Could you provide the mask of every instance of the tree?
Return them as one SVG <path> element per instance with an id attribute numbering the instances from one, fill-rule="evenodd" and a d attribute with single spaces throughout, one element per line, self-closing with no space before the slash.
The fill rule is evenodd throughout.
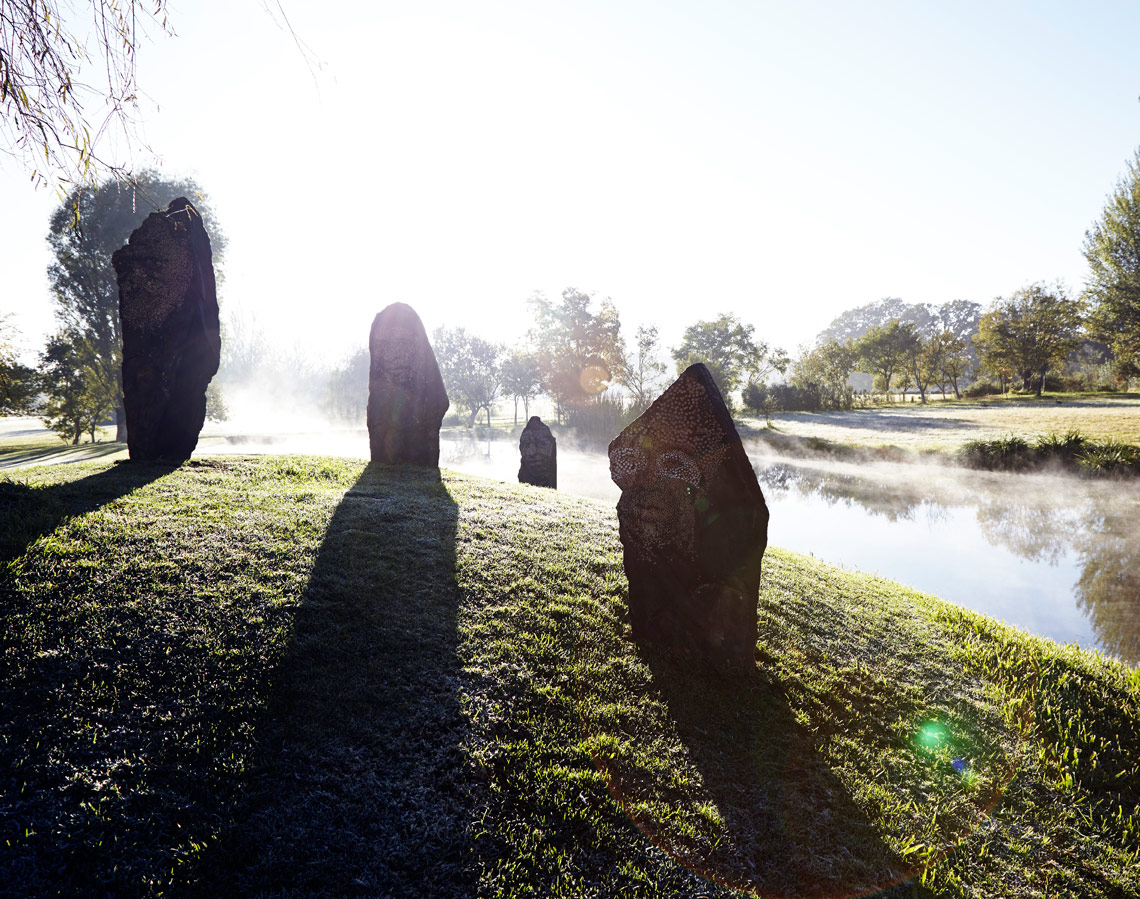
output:
<path id="1" fill-rule="evenodd" d="M 977 333 L 981 314 L 983 310 L 981 304 L 972 301 L 957 299 L 932 308 L 932 315 L 929 327 L 925 328 L 920 327 L 920 332 L 927 336 L 932 336 L 939 333 L 947 333 L 969 345 L 973 335 Z"/>
<path id="2" fill-rule="evenodd" d="M 479 412 L 485 410 L 489 428 L 492 406 L 501 384 L 501 360 L 505 348 L 468 333 L 463 327 L 452 329 L 438 327 L 433 334 L 432 344 L 448 394 L 458 407 L 468 412 L 467 427 L 472 427 Z"/>
<path id="3" fill-rule="evenodd" d="M 349 356 L 329 375 L 326 407 L 333 414 L 346 420 L 361 422 L 365 420 L 368 396 L 371 358 L 368 348 L 361 348 Z"/>
<path id="4" fill-rule="evenodd" d="M 851 345 L 856 356 L 858 369 L 873 375 L 889 399 L 892 380 L 904 385 L 909 384 L 911 377 L 906 368 L 913 346 L 919 339 L 916 326 L 912 323 L 904 323 L 895 318 L 885 325 L 873 327 Z"/>
<path id="5" fill-rule="evenodd" d="M 1010 371 L 1021 379 L 1023 389 L 1034 387 L 1037 396 L 1041 395 L 1047 370 L 1064 364 L 1066 356 L 1081 343 L 1083 303 L 1070 299 L 1061 283 L 1051 286 L 1035 283 L 1013 292 L 1008 298 L 998 298 L 990 309 L 981 318 L 979 334 L 975 337 L 985 369 L 1003 375 Z"/>
<path id="6" fill-rule="evenodd" d="M 518 424 L 517 408 L 520 400 L 524 403 L 524 418 L 529 419 L 529 402 L 541 391 L 542 373 L 538 357 L 533 352 L 516 349 L 510 353 L 502 363 L 501 370 L 502 389 L 505 395 L 510 396 L 514 402 L 514 426 Z"/>
<path id="7" fill-rule="evenodd" d="M 201 214 L 210 237 L 215 269 L 220 269 L 226 243 L 207 200 L 198 184 L 190 179 L 170 180 L 151 172 L 143 172 L 132 186 L 112 181 L 73 189 L 52 215 L 48 239 L 54 258 L 48 272 L 57 317 L 63 329 L 90 342 L 107 376 L 115 380 L 116 440 L 125 441 L 126 435 L 121 386 L 121 334 L 118 310 L 118 285 L 110 259 L 151 211 L 162 210 L 177 196 L 189 197 Z M 76 225 L 72 209 L 80 209 L 80 224 Z"/>
<path id="8" fill-rule="evenodd" d="M 217 422 L 228 421 L 230 414 L 223 392 L 221 382 L 215 377 L 209 382 L 206 392 L 206 419 Z"/>
<path id="9" fill-rule="evenodd" d="M 816 338 L 817 346 L 832 338 L 840 341 L 859 340 L 873 328 L 886 327 L 894 320 L 914 325 L 915 330 L 924 340 L 948 331 L 965 342 L 971 368 L 978 362 L 970 340 L 977 331 L 982 307 L 977 303 L 968 300 L 956 299 L 940 305 L 930 304 L 909 304 L 898 298 L 889 298 L 845 311 L 834 319 Z M 866 380 L 869 373 L 864 372 L 854 377 L 856 388 L 870 387 L 873 379 Z"/>
<path id="10" fill-rule="evenodd" d="M 914 339 L 907 342 L 906 348 L 910 381 L 919 392 L 922 405 L 927 403 L 926 390 L 940 375 L 944 351 L 944 344 L 941 333 L 927 338 L 920 334 L 915 334 Z"/>
<path id="11" fill-rule="evenodd" d="M 47 396 L 42 412 L 44 423 L 74 445 L 78 444 L 82 435 L 87 431 L 95 441 L 95 428 L 111 411 L 112 385 L 102 377 L 102 367 L 93 363 L 95 354 L 80 335 L 60 331 L 50 339 L 40 357 L 42 385 Z"/>
<path id="12" fill-rule="evenodd" d="M 840 314 L 817 337 L 818 344 L 833 338 L 841 342 L 848 340 L 858 340 L 873 328 L 886 326 L 893 321 L 911 322 L 921 331 L 926 330 L 937 314 L 939 308 L 928 304 L 910 304 L 897 297 L 889 297 L 848 310 Z"/>
<path id="13" fill-rule="evenodd" d="M 783 371 L 788 363 L 787 355 L 783 351 L 755 338 L 753 326 L 744 324 L 733 314 L 723 313 L 713 320 L 696 322 L 685 330 L 681 344 L 672 351 L 678 374 L 696 362 L 705 364 L 730 408 L 732 394 L 745 382 L 761 383 L 774 371 Z"/>
<path id="14" fill-rule="evenodd" d="M 841 342 L 833 338 L 812 349 L 801 348 L 799 356 L 795 362 L 791 382 L 795 386 L 815 393 L 819 397 L 821 409 L 850 409 L 853 403 L 852 390 L 847 381 L 855 367 L 856 356 L 851 339 Z"/>
<path id="15" fill-rule="evenodd" d="M 584 406 L 602 395 L 625 366 L 624 351 L 617 309 L 609 298 L 601 300 L 597 314 L 592 311 L 593 296 L 568 286 L 562 293 L 560 302 L 554 303 L 538 292 L 528 300 L 535 324 L 528 334 L 538 357 L 545 391 L 554 399 L 559 422 L 571 408 Z"/>
<path id="16" fill-rule="evenodd" d="M 657 326 L 638 326 L 635 339 L 636 351 L 632 357 L 627 356 L 627 363 L 618 378 L 619 383 L 629 391 L 637 407 L 646 408 L 660 392 L 661 383 L 667 369 L 665 364 L 659 360 L 659 340 Z"/>
<path id="17" fill-rule="evenodd" d="M 134 130 L 133 112 L 136 107 L 135 54 L 141 35 L 150 28 L 172 34 L 166 19 L 166 0 L 88 0 L 90 27 L 76 30 L 69 21 L 77 12 L 72 5 L 55 0 L 0 0 L 0 148 L 31 170 L 32 179 L 42 182 L 58 176 L 63 182 L 92 180 L 101 164 L 110 173 L 124 175 L 123 168 L 100 157 L 100 141 L 116 130 L 129 140 Z"/>
<path id="18" fill-rule="evenodd" d="M 969 363 L 964 342 L 948 329 L 928 335 L 914 334 L 913 339 L 907 338 L 903 344 L 906 352 L 908 381 L 919 391 L 921 402 L 926 405 L 927 399 L 926 393 L 931 384 L 939 383 L 944 397 L 946 381 L 953 381 L 956 397 L 958 393 L 958 382 Z"/>
<path id="19" fill-rule="evenodd" d="M 27 414 L 31 412 L 39 389 L 39 380 L 36 371 L 20 362 L 15 348 L 16 330 L 9 322 L 10 315 L 0 315 L 0 415 L 12 415 Z"/>
<path id="20" fill-rule="evenodd" d="M 111 417 L 114 412 L 119 390 L 118 372 L 110 372 L 104 364 L 99 349 L 90 338 L 76 334 L 72 338 L 75 356 L 81 370 L 84 386 L 82 401 L 86 409 L 87 419 L 86 425 L 92 443 L 96 442 L 96 427 Z"/>
<path id="21" fill-rule="evenodd" d="M 1118 360 L 1130 369 L 1129 373 L 1140 371 L 1140 149 L 1138 149 L 1109 197 L 1099 219 L 1085 234 L 1083 252 L 1091 270 L 1084 296 L 1092 305 L 1088 328 L 1093 336 L 1109 345 Z"/>
<path id="22" fill-rule="evenodd" d="M 254 314 L 242 314 L 233 309 L 221 322 L 223 340 L 219 371 L 226 381 L 244 382 L 249 380 L 270 362 L 272 350 L 268 336 Z M 368 349 L 362 349 L 357 352 L 368 358 Z"/>
<path id="23" fill-rule="evenodd" d="M 960 398 L 959 383 L 966 378 L 967 374 L 975 365 L 966 340 L 947 330 L 931 337 L 931 343 L 938 345 L 930 351 L 937 359 L 937 375 L 944 396 L 946 384 L 950 383 L 953 387 L 956 398 Z"/>

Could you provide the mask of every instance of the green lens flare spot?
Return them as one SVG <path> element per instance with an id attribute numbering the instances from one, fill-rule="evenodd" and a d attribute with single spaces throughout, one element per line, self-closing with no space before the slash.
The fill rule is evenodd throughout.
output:
<path id="1" fill-rule="evenodd" d="M 920 726 L 915 736 L 914 743 L 918 749 L 929 754 L 936 754 L 942 750 L 949 747 L 951 740 L 951 732 L 947 725 L 939 721 L 928 721 Z"/>

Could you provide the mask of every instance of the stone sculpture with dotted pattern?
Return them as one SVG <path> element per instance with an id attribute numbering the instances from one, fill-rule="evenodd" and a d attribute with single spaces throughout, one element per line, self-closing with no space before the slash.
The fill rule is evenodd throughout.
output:
<path id="1" fill-rule="evenodd" d="M 205 419 L 207 386 L 218 370 L 221 346 L 218 308 L 210 242 L 198 211 L 186 198 L 172 200 L 165 212 L 151 213 L 112 258 L 119 289 L 119 311 L 122 335 L 122 375 L 129 455 L 132 461 L 184 461 L 192 455 Z"/>
<path id="2" fill-rule="evenodd" d="M 421 320 L 412 307 L 403 303 L 392 303 L 375 316 L 369 336 L 370 367 L 367 415 L 371 462 L 438 467 L 440 448 L 439 433 L 443 418 L 450 404 L 438 365 Z"/>
<path id="3" fill-rule="evenodd" d="M 717 662 L 746 667 L 754 664 L 757 635 L 757 608 L 761 563 L 767 540 L 768 511 L 762 492 L 720 392 L 705 365 L 699 363 L 690 367 L 638 418 L 609 444 L 610 475 L 622 491 L 617 507 L 625 570 L 629 584 L 629 607 L 633 636 Z"/>
<path id="4" fill-rule="evenodd" d="M 520 437 L 520 469 L 518 475 L 518 482 L 557 489 L 557 442 L 549 427 L 537 416 L 531 416 Z"/>

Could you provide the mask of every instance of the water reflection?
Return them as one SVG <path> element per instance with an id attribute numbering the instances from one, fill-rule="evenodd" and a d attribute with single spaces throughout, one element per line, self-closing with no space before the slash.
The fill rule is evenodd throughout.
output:
<path id="1" fill-rule="evenodd" d="M 1100 536 L 1099 542 L 1083 549 L 1084 567 L 1075 590 L 1078 604 L 1089 618 L 1104 647 L 1133 664 L 1140 662 L 1140 576 L 1137 568 L 1140 558 L 1137 549 L 1140 527 L 1135 519 L 1125 520 L 1119 516 L 1113 516 Z"/>
<path id="2" fill-rule="evenodd" d="M 1140 659 L 1140 490 L 1133 484 L 1083 481 L 1072 477 L 984 473 L 905 465 L 804 464 L 785 460 L 757 469 L 773 509 L 772 542 L 857 568 L 865 567 L 1054 639 L 1094 645 L 1135 665 Z M 895 545 L 894 560 L 868 544 L 876 541 Z M 787 527 L 779 533 L 781 510 Z"/>

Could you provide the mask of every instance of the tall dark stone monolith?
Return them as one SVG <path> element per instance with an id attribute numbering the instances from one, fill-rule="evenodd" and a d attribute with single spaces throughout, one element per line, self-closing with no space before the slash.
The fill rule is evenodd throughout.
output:
<path id="1" fill-rule="evenodd" d="M 218 308 L 210 242 L 198 211 L 186 198 L 172 200 L 166 211 L 152 213 L 111 258 L 118 280 L 123 359 L 122 373 L 129 456 L 134 461 L 186 461 L 194 451 L 205 418 L 207 385 L 218 370 L 221 346 Z"/>
<path id="2" fill-rule="evenodd" d="M 439 466 L 439 432 L 449 401 L 436 359 L 419 316 L 409 305 L 394 302 L 383 310 L 374 319 L 369 337 L 370 369 L 367 420 L 372 461 L 379 463 L 401 463 L 425 466 Z"/>
<path id="3" fill-rule="evenodd" d="M 609 444 L 611 478 L 623 490 L 617 507 L 629 592 L 632 635 L 716 662 L 748 667 L 754 664 L 757 635 L 757 605 L 762 556 L 766 548 L 768 513 L 763 494 L 720 392 L 704 364 L 692 365 L 638 418 Z"/>
<path id="4" fill-rule="evenodd" d="M 521 462 L 518 477 L 519 482 L 557 489 L 557 442 L 549 427 L 538 417 L 534 416 L 530 418 L 520 437 L 520 450 Z"/>

